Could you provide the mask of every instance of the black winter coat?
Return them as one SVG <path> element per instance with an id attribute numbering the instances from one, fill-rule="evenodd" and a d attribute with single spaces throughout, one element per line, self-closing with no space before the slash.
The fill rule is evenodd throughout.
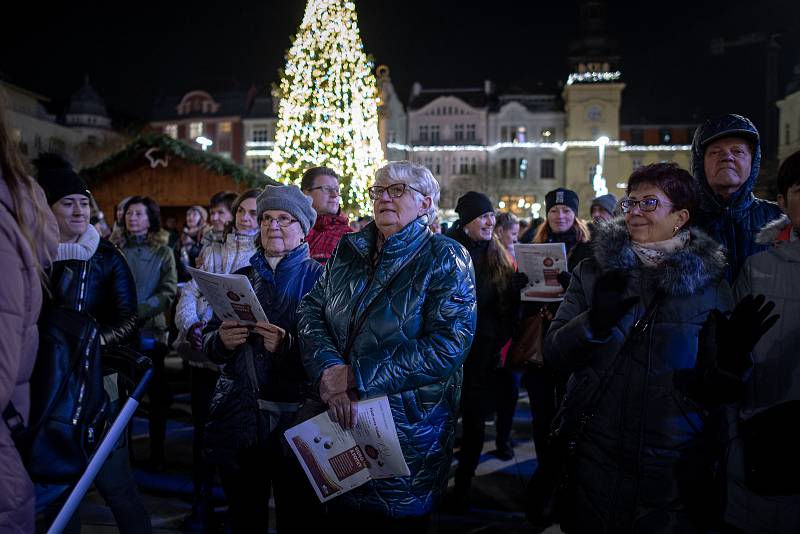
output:
<path id="1" fill-rule="evenodd" d="M 118 248 L 105 239 L 101 239 L 95 253 L 88 261 L 72 260 L 58 261 L 53 263 L 51 278 L 58 303 L 63 306 L 90 314 L 99 324 L 102 343 L 106 345 L 125 344 L 135 332 L 137 316 L 137 300 L 135 283 L 132 274 L 124 257 Z"/>
<path id="2" fill-rule="evenodd" d="M 477 321 L 471 349 L 464 363 L 463 397 L 477 396 L 487 402 L 493 395 L 493 372 L 500 364 L 500 351 L 512 335 L 519 305 L 519 292 L 512 288 L 509 271 L 509 280 L 506 288 L 499 288 L 491 282 L 486 263 L 486 254 L 489 242 L 475 242 L 466 235 L 461 226 L 456 226 L 446 235 L 465 247 L 471 256 L 475 272 L 477 305 Z"/>
<path id="3" fill-rule="evenodd" d="M 709 485 L 712 461 L 708 454 L 712 441 L 705 423 L 712 406 L 702 406 L 689 399 L 678 386 L 681 376 L 694 370 L 698 355 L 698 335 L 711 309 L 727 312 L 732 306 L 731 289 L 722 277 L 725 264 L 722 248 L 701 231 L 692 229 L 687 247 L 671 255 L 657 268 L 645 268 L 634 252 L 623 220 L 598 226 L 594 258 L 581 263 L 573 272 L 573 280 L 547 335 L 544 350 L 546 363 L 561 371 L 571 372 L 562 409 L 573 417 L 586 412 L 590 417 L 578 437 L 575 453 L 575 489 L 566 502 L 574 508 L 568 516 L 574 523 L 568 532 L 677 532 L 697 532 L 701 516 L 711 508 Z M 588 318 L 596 280 L 610 269 L 629 272 L 629 284 L 618 298 L 639 297 L 639 302 L 617 323 L 608 339 L 594 337 Z M 631 336 L 634 326 L 655 301 L 659 301 L 647 329 L 639 336 Z"/>

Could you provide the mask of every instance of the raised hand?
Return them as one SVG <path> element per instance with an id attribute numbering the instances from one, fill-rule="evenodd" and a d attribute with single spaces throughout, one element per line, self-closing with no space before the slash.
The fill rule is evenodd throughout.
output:
<path id="1" fill-rule="evenodd" d="M 728 319 L 716 309 L 711 313 L 716 324 L 717 358 L 717 365 L 720 369 L 741 377 L 752 365 L 750 353 L 761 338 L 779 319 L 780 315 L 770 315 L 775 307 L 774 301 L 766 301 L 765 295 L 746 295 L 736 306 Z"/>

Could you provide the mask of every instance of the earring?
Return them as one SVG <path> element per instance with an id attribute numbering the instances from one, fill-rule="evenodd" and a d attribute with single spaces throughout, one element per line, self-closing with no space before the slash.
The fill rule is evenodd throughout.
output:
<path id="1" fill-rule="evenodd" d="M 677 233 L 680 227 L 677 225 L 675 225 L 674 228 L 673 234 Z"/>

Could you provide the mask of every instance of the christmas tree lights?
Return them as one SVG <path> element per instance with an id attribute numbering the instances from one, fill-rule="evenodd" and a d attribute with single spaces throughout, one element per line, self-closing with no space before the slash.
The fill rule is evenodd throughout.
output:
<path id="1" fill-rule="evenodd" d="M 309 0 L 301 24 L 286 58 L 287 62 L 280 81 L 280 100 L 274 147 L 271 154 L 271 163 L 265 172 L 271 177 L 285 183 L 299 183 L 303 170 L 315 166 L 325 166 L 336 170 L 341 176 L 342 196 L 345 207 L 367 213 L 372 209 L 366 190 L 384 159 L 378 131 L 378 93 L 371 63 L 364 52 L 358 29 L 355 6 L 352 2 L 339 0 Z"/>

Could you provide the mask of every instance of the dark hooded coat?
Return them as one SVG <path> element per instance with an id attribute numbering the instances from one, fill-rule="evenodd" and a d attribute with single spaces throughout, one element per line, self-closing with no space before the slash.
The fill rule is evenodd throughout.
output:
<path id="1" fill-rule="evenodd" d="M 564 372 L 571 372 L 562 410 L 586 410 L 590 417 L 578 437 L 574 458 L 575 486 L 567 501 L 573 506 L 571 532 L 695 532 L 699 521 L 692 504 L 708 508 L 707 482 L 711 473 L 707 451 L 710 439 L 705 428 L 708 410 L 685 396 L 677 386 L 681 374 L 691 372 L 697 361 L 698 335 L 711 309 L 729 310 L 732 305 L 731 289 L 722 276 L 725 263 L 722 248 L 699 230 L 692 229 L 688 246 L 670 256 L 657 268 L 645 268 L 634 252 L 623 219 L 597 226 L 594 257 L 579 264 L 573 272 L 572 282 L 547 335 L 544 348 L 546 363 Z M 636 296 L 639 300 L 612 330 L 610 336 L 601 340 L 593 335 L 588 318 L 596 282 L 603 273 L 620 269 L 630 275 L 627 287 L 620 295 L 621 300 Z M 648 328 L 638 335 L 632 335 L 635 323 L 653 311 Z"/>
<path id="2" fill-rule="evenodd" d="M 692 170 L 700 188 L 699 209 L 692 213 L 695 223 L 717 241 L 724 246 L 728 254 L 728 264 L 725 269 L 725 278 L 730 284 L 734 282 L 746 258 L 770 247 L 756 242 L 756 235 L 767 223 L 781 216 L 780 208 L 773 202 L 757 198 L 752 192 L 760 169 L 761 151 L 756 128 L 747 118 L 731 114 L 705 123 L 695 132 L 692 148 Z M 714 193 L 709 184 L 704 170 L 704 156 L 708 140 L 716 139 L 723 132 L 731 132 L 731 136 L 737 136 L 754 138 L 751 172 L 746 182 L 726 201 Z"/>

